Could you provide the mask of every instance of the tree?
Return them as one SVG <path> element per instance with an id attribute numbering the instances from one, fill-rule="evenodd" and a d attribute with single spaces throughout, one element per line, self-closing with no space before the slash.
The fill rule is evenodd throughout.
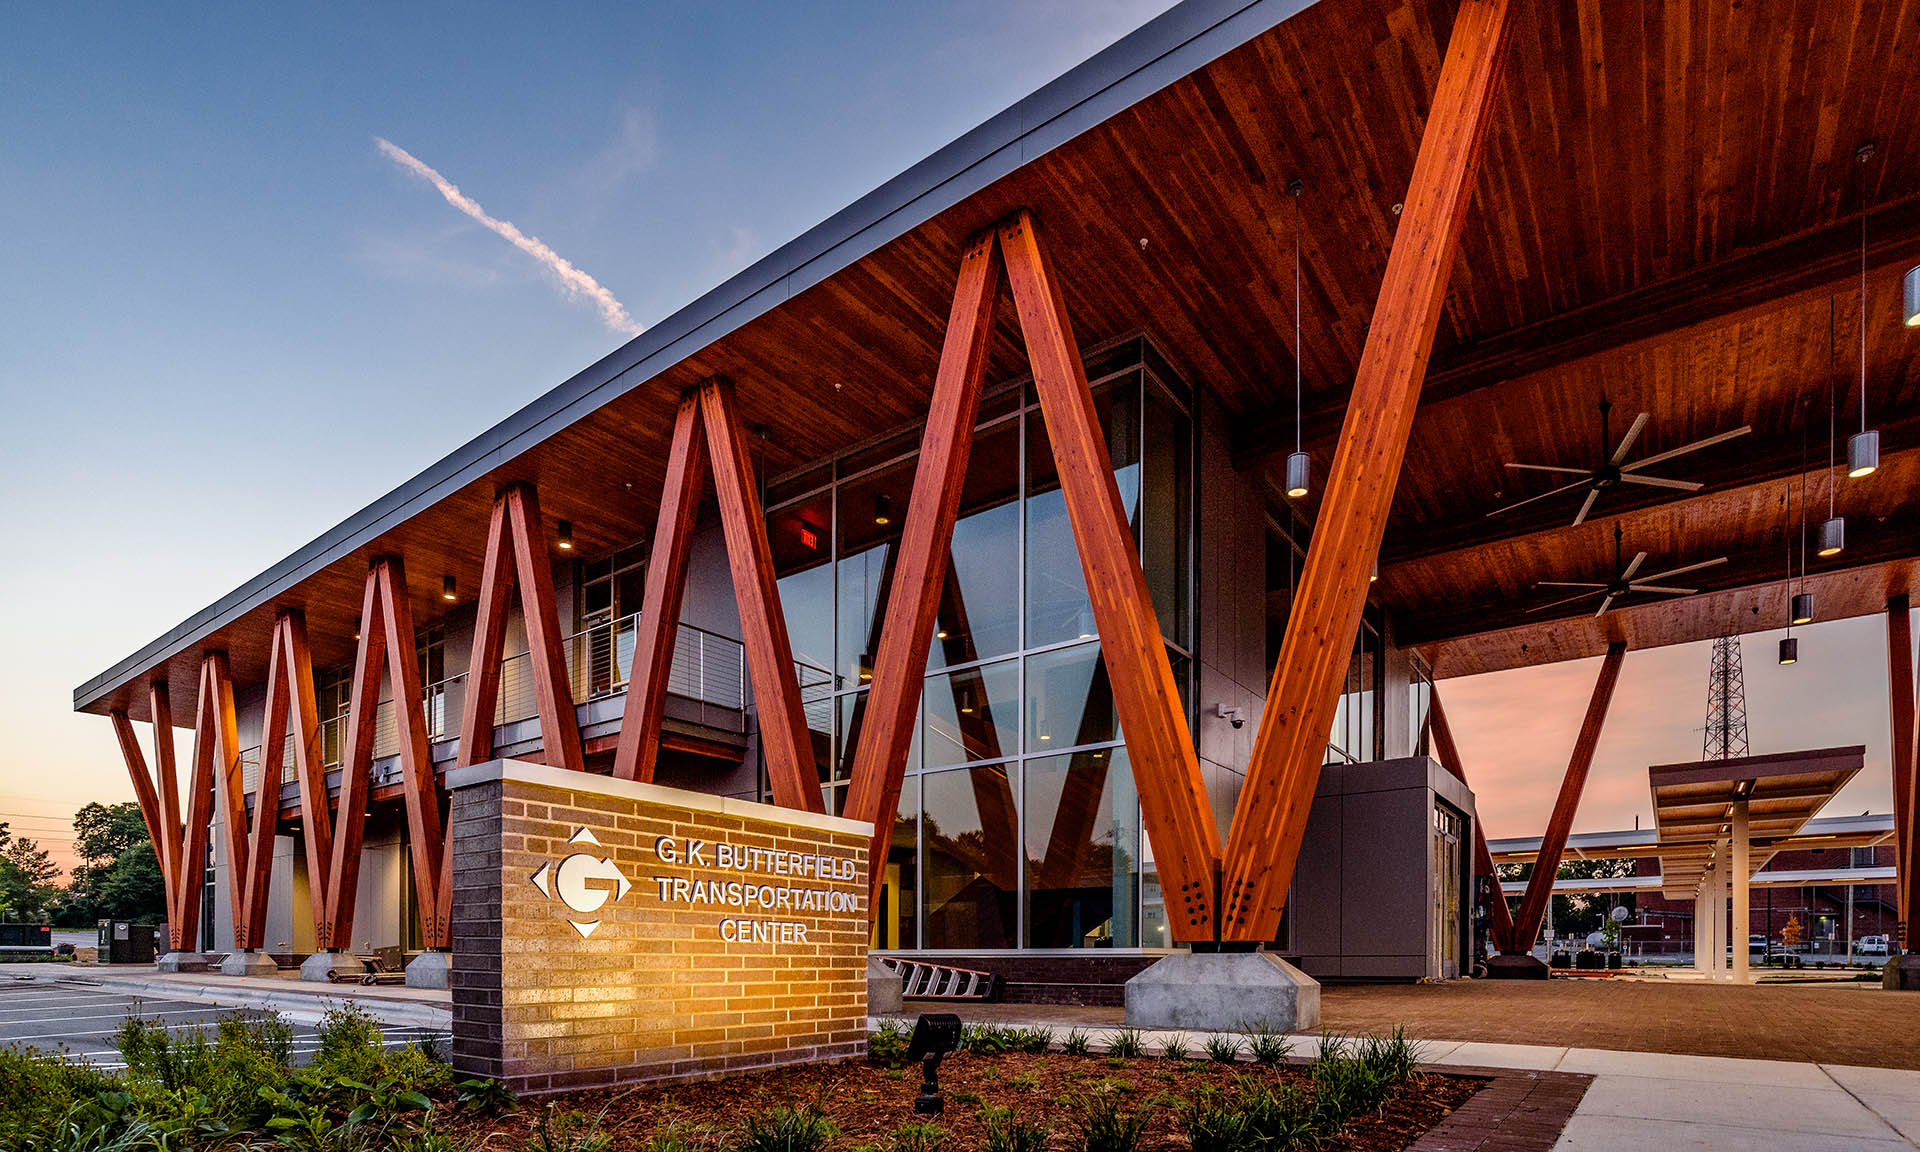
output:
<path id="1" fill-rule="evenodd" d="M 1600 893 L 1575 893 L 1552 896 L 1551 923 L 1557 935 L 1583 937 L 1594 930 L 1602 930 L 1609 905 Z M 1635 875 L 1635 860 L 1628 858 L 1563 859 L 1556 873 L 1558 879 L 1603 879 L 1629 877 Z M 1497 865 L 1501 880 L 1524 880 L 1530 878 L 1534 865 L 1530 863 Z M 1615 899 L 1612 903 L 1634 909 L 1633 897 L 1629 894 Z"/>
<path id="2" fill-rule="evenodd" d="M 32 839 L 14 836 L 8 824 L 0 820 L 0 917 L 18 921 L 38 921 L 46 915 L 58 892 L 51 881 L 59 875 L 59 868 L 51 861 L 47 852 Z"/>
<path id="3" fill-rule="evenodd" d="M 100 919 L 161 920 L 165 918 L 164 882 L 138 806 L 130 801 L 112 805 L 86 804 L 74 816 L 75 848 L 82 862 L 73 869 L 72 878 L 56 916 L 61 925 L 73 927 L 89 926 Z"/>

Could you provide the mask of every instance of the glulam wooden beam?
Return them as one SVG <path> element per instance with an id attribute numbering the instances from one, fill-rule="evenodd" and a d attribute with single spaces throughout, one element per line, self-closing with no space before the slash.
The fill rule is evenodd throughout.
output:
<path id="1" fill-rule="evenodd" d="M 732 385 L 712 377 L 700 385 L 700 402 L 716 495 L 741 624 L 743 645 L 753 689 L 761 744 L 774 801 L 782 806 L 821 814 L 824 809 L 810 735 L 803 708 L 752 463 L 734 403 Z"/>
<path id="2" fill-rule="evenodd" d="M 215 787 L 212 755 L 202 758 L 198 753 L 199 738 L 196 725 L 195 752 L 189 759 L 185 793 L 185 811 L 177 865 L 179 903 L 169 927 L 170 942 L 175 950 L 196 949 L 201 927 L 202 901 L 210 832 L 215 813 Z M 205 693 L 207 669 L 203 660 L 200 692 Z"/>
<path id="3" fill-rule="evenodd" d="M 1903 593 L 1887 599 L 1891 756 L 1896 852 L 1897 922 L 1902 938 L 1899 943 L 1904 950 L 1920 945 L 1920 926 L 1914 923 L 1915 859 L 1913 830 L 1916 818 L 1920 818 L 1920 796 L 1916 795 L 1916 705 L 1916 693 L 1909 597 Z"/>
<path id="4" fill-rule="evenodd" d="M 1512 952 L 1513 917 L 1500 883 L 1498 871 L 1492 860 L 1476 801 L 1476 816 L 1474 822 L 1475 854 L 1475 874 L 1491 877 L 1493 882 L 1489 930 L 1495 947 L 1503 953 Z M 1444 768 L 1463 783 L 1471 787 L 1464 772 L 1464 766 L 1440 700 L 1437 684 L 1430 684 L 1429 707 L 1429 728 L 1435 750 Z"/>
<path id="5" fill-rule="evenodd" d="M 292 728 L 296 781 L 318 770 L 313 746 L 318 734 L 317 708 L 304 617 L 297 609 L 278 613 L 271 639 L 259 763 L 249 834 L 249 861 L 244 890 L 245 917 L 241 946 L 250 950 L 263 947 L 275 835 L 278 831 L 280 776 L 287 749 L 289 724 Z M 328 827 L 323 790 L 319 811 L 303 809 L 303 826 Z M 323 912 L 324 883 L 308 883 L 316 927 Z M 317 857 L 308 856 L 310 876 Z"/>
<path id="6" fill-rule="evenodd" d="M 1126 514 L 1061 289 L 1035 220 L 1023 211 L 998 227 L 997 232 L 1096 626 L 1165 898 L 1171 936 L 1179 942 L 1216 940 L 1219 841 L 1185 713 L 1133 534 Z"/>
<path id="7" fill-rule="evenodd" d="M 327 916 L 326 903 L 331 865 L 333 814 L 327 783 L 324 758 L 319 747 L 319 725 L 312 664 L 304 613 L 291 612 L 277 624 L 273 662 L 285 670 L 270 674 L 266 732 L 284 730 L 285 720 L 275 720 L 271 702 L 277 685 L 285 683 L 284 699 L 293 712 L 296 741 L 294 749 L 295 786 L 302 812 L 300 846 L 307 869 L 310 912 L 317 940 Z M 278 764 L 281 758 L 277 751 L 269 758 L 263 736 L 263 763 Z"/>
<path id="8" fill-rule="evenodd" d="M 149 684 L 149 701 L 154 741 L 154 766 L 159 805 L 159 824 L 168 841 L 164 846 L 156 845 L 163 870 L 170 876 L 177 876 L 180 868 L 182 821 L 176 763 L 175 739 L 169 687 L 165 679 L 156 679 Z"/>
<path id="9" fill-rule="evenodd" d="M 202 657 L 193 752 L 196 777 L 206 774 L 215 787 L 226 858 L 225 863 L 235 947 L 244 947 L 247 915 L 246 890 L 251 880 L 251 857 L 244 796 L 243 769 L 237 753 L 237 723 L 226 652 L 213 650 Z"/>
<path id="10" fill-rule="evenodd" d="M 354 920 L 365 822 L 371 784 L 370 773 L 382 676 L 386 663 L 387 630 L 384 623 L 385 607 L 376 560 L 368 571 L 363 590 L 360 633 L 350 688 L 346 740 L 341 766 L 338 798 L 333 821 L 330 858 L 325 872 L 324 916 L 316 926 L 316 947 L 322 951 L 349 948 Z M 323 783 L 318 796 L 321 806 L 326 803 Z"/>
<path id="11" fill-rule="evenodd" d="M 949 553 L 971 451 L 1000 276 L 994 234 L 989 231 L 972 240 L 962 257 L 902 536 L 890 555 L 889 595 L 880 631 L 873 675 L 856 746 L 846 807 L 849 817 L 873 822 L 875 831 L 870 853 L 871 908 L 877 908 L 931 644 L 951 563 Z"/>
<path id="12" fill-rule="evenodd" d="M 1331 469 L 1232 827 L 1221 880 L 1222 939 L 1252 942 L 1273 939 L 1286 901 L 1357 628 L 1403 460 L 1479 159 L 1510 34 L 1509 0 L 1464 0 L 1458 8 Z"/>
<path id="13" fill-rule="evenodd" d="M 654 777 L 695 521 L 702 486 L 703 450 L 699 395 L 696 390 L 683 396 L 677 413 L 648 566 L 614 769 L 615 778 L 651 782 Z"/>
<path id="14" fill-rule="evenodd" d="M 123 708 L 109 712 L 119 746 L 136 794 L 136 802 L 146 825 L 156 858 L 160 861 L 170 921 L 173 913 L 177 877 L 167 863 L 171 854 L 167 844 L 168 838 L 162 818 L 160 805 L 146 761 L 127 713 Z M 156 726 L 156 743 L 162 738 Z M 179 831 L 175 827 L 173 835 L 176 839 Z"/>
<path id="15" fill-rule="evenodd" d="M 408 824 L 409 853 L 416 905 L 427 947 L 448 947 L 451 928 L 440 910 L 437 894 L 445 839 L 436 779 L 431 762 L 414 626 L 403 559 L 387 555 L 376 562 L 373 574 L 384 606 L 382 614 L 386 635 L 385 650 L 399 752 L 403 803 Z"/>
<path id="16" fill-rule="evenodd" d="M 1626 650 L 1624 642 L 1614 642 L 1603 659 L 1590 701 L 1526 888 L 1512 927 L 1511 941 L 1515 951 L 1526 951 L 1539 936 L 1552 893 L 1553 886 L 1615 689 Z"/>

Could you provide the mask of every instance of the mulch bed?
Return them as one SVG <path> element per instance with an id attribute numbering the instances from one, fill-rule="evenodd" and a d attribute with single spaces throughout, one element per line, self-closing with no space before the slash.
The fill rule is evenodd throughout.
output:
<path id="1" fill-rule="evenodd" d="M 735 1129 L 746 1117 L 784 1105 L 803 1106 L 818 1100 L 841 1132 L 830 1148 L 847 1151 L 867 1144 L 888 1149 L 894 1132 L 918 1119 L 911 1106 L 920 1084 L 918 1066 L 892 1071 L 864 1060 L 799 1066 L 699 1082 L 554 1094 L 524 1101 L 519 1111 L 495 1118 L 457 1117 L 450 1122 L 456 1148 L 492 1135 L 488 1148 L 522 1148 L 544 1110 L 600 1116 L 600 1131 L 612 1137 L 606 1152 L 644 1149 L 650 1137 L 672 1125 L 709 1133 L 707 1140 Z M 946 1114 L 935 1119 L 949 1134 L 944 1148 L 956 1152 L 982 1147 L 981 1110 L 988 1106 L 1006 1107 L 1055 1124 L 1051 1148 L 1069 1148 L 1074 1131 L 1070 1118 L 1076 1100 L 1098 1091 L 1124 1094 L 1124 1108 L 1151 1107 L 1153 1117 L 1141 1150 L 1187 1150 L 1172 1098 L 1189 1099 L 1206 1085 L 1230 1090 L 1239 1076 L 1275 1083 L 1305 1080 L 1304 1063 L 1266 1067 L 1146 1058 L 1117 1062 L 1101 1057 L 1057 1054 L 952 1055 L 939 1071 Z M 1400 1152 L 1472 1098 L 1488 1081 L 1480 1077 L 1426 1074 L 1405 1085 L 1379 1114 L 1350 1121 L 1339 1139 L 1321 1147 L 1367 1152 Z"/>

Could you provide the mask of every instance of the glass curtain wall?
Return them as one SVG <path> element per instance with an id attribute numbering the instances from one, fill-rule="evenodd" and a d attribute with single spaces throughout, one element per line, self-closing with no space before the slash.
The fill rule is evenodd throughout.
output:
<path id="1" fill-rule="evenodd" d="M 983 401 L 945 576 L 874 939 L 875 947 L 944 950 L 1140 946 L 1144 857 L 1150 861 L 1087 591 L 1043 421 L 1030 387 L 1012 385 Z M 830 811 L 841 812 L 861 727 L 900 534 L 911 495 L 920 430 L 912 429 L 768 486 L 769 531 L 795 656 L 821 675 L 803 692 L 821 756 L 821 784 Z M 1088 358 L 1098 417 L 1182 691 L 1190 667 L 1193 431 L 1185 390 L 1138 337 Z"/>

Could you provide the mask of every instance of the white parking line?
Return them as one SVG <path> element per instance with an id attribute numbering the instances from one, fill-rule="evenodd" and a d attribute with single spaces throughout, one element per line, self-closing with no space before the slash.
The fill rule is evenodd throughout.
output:
<path id="1" fill-rule="evenodd" d="M 166 1016 L 193 1015 L 204 1017 L 209 1014 L 207 1008 L 199 1007 L 148 1012 L 144 1011 L 139 1014 L 142 1019 L 153 1019 Z M 65 1015 L 58 1017 L 62 1021 L 97 1019 L 113 1019 L 126 1018 L 132 1014 L 123 1011 L 100 1014 L 74 1015 Z M 35 1024 L 47 1022 L 40 1018 L 9 1020 L 4 1018 L 4 1013 L 0 1013 L 0 1028 L 17 1025 Z"/>

